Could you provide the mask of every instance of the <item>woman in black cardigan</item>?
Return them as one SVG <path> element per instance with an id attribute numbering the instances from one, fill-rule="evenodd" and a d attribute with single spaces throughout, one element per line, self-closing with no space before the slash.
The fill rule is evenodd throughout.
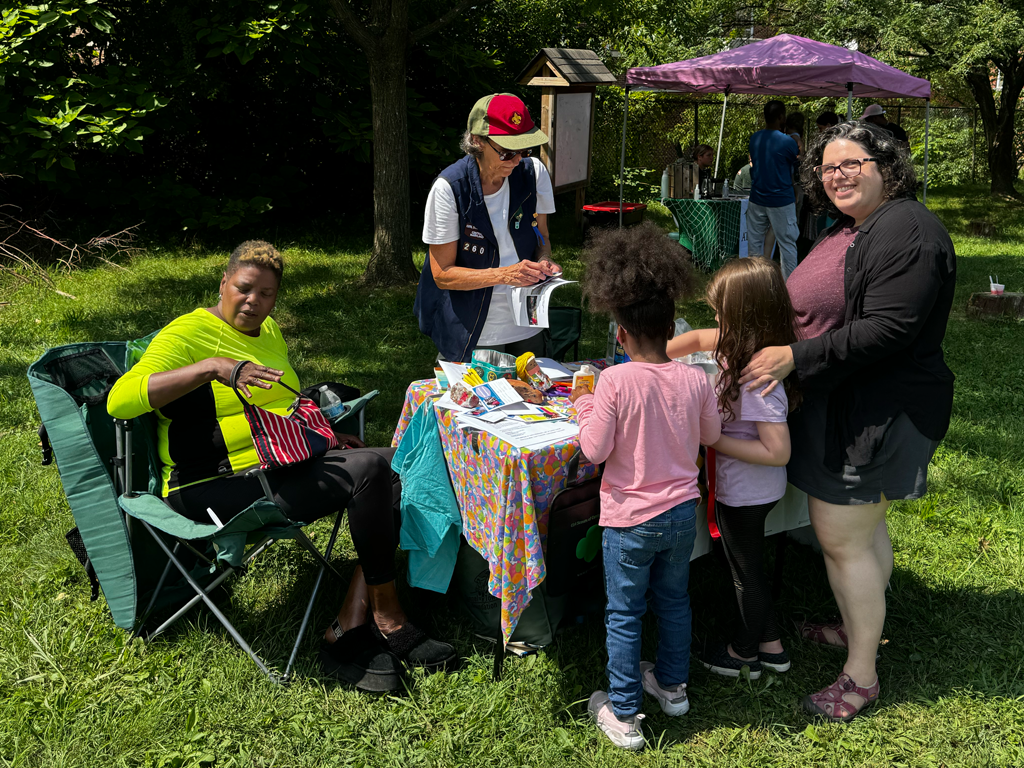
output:
<path id="1" fill-rule="evenodd" d="M 885 591 L 893 566 L 893 553 L 884 518 L 891 500 L 920 498 L 926 491 L 927 466 L 950 421 L 954 376 L 945 364 L 941 348 L 955 289 L 956 257 L 946 229 L 930 211 L 910 198 L 917 182 L 907 154 L 887 133 L 869 124 L 843 123 L 819 134 L 803 159 L 802 178 L 811 204 L 820 210 L 830 205 L 841 215 L 786 283 L 802 329 L 802 340 L 789 346 L 765 348 L 753 357 L 741 380 L 755 389 L 795 373 L 806 400 L 790 417 L 793 454 L 788 469 L 790 482 L 808 494 L 811 521 L 824 553 L 829 580 L 842 615 L 841 623 L 803 625 L 804 638 L 849 649 L 844 671 L 833 685 L 802 700 L 808 710 L 832 720 L 850 720 L 876 701 L 880 690 L 874 663 L 885 617 Z"/>

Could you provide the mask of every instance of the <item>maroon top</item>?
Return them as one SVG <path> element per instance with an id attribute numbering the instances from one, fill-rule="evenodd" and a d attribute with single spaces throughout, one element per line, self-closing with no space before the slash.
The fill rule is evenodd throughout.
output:
<path id="1" fill-rule="evenodd" d="M 796 314 L 797 326 L 802 339 L 814 338 L 843 325 L 845 313 L 844 276 L 846 252 L 857 234 L 858 227 L 844 227 L 818 243 L 792 273 L 787 281 L 787 288 Z"/>

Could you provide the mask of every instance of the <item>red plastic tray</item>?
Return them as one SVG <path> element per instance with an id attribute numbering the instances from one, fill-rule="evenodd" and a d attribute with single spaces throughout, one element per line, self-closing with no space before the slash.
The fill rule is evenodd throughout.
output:
<path id="1" fill-rule="evenodd" d="M 605 201 L 600 203 L 584 205 L 582 210 L 594 212 L 615 213 L 619 212 L 619 205 L 618 201 Z M 623 202 L 622 208 L 623 213 L 646 210 L 647 204 Z"/>

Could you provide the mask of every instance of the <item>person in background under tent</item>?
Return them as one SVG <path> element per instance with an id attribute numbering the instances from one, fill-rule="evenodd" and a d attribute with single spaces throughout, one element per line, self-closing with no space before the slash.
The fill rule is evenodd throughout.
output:
<path id="1" fill-rule="evenodd" d="M 747 213 L 748 245 L 750 256 L 762 256 L 765 251 L 765 237 L 769 224 L 776 235 L 780 250 L 783 275 L 787 277 L 797 266 L 797 241 L 799 230 L 797 221 L 793 180 L 793 169 L 797 162 L 799 150 L 797 143 L 783 132 L 786 114 L 785 104 L 772 99 L 764 107 L 765 129 L 757 132 L 750 138 L 749 151 L 752 161 L 752 185 Z"/>
<path id="2" fill-rule="evenodd" d="M 879 104 L 872 104 L 867 107 L 861 116 L 861 120 L 878 126 L 890 133 L 903 148 L 909 150 L 909 141 L 907 133 L 897 124 L 891 122 L 885 117 L 886 113 L 885 109 Z"/>
<path id="3" fill-rule="evenodd" d="M 816 131 L 819 133 L 839 124 L 840 120 L 839 116 L 833 111 L 826 111 L 821 113 L 820 113 L 816 119 Z"/>
<path id="4" fill-rule="evenodd" d="M 698 169 L 698 182 L 700 189 L 700 197 L 707 198 L 711 196 L 711 167 L 714 162 L 714 150 L 711 146 L 704 144 L 698 144 L 693 151 L 693 157 Z"/>

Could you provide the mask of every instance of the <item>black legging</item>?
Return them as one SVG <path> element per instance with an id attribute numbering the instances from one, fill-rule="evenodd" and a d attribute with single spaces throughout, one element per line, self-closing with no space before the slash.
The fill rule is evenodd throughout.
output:
<path id="1" fill-rule="evenodd" d="M 286 516 L 298 522 L 311 522 L 347 508 L 351 535 L 367 585 L 380 585 L 396 579 L 394 552 L 399 542 L 401 479 L 389 467 L 395 448 L 365 448 L 328 451 L 324 456 L 284 468 L 266 471 L 266 475 L 275 499 Z M 170 494 L 167 500 L 178 513 L 196 522 L 211 523 L 208 507 L 225 523 L 264 495 L 261 484 L 255 479 L 247 479 L 241 474 L 200 483 Z"/>
<path id="2" fill-rule="evenodd" d="M 778 640 L 780 635 L 774 612 L 769 586 L 764 572 L 763 563 L 765 519 L 778 502 L 744 507 L 731 507 L 716 501 L 716 518 L 733 578 L 740 615 L 740 619 L 731 643 L 733 650 L 738 656 L 749 658 L 757 656 L 760 643 Z"/>

